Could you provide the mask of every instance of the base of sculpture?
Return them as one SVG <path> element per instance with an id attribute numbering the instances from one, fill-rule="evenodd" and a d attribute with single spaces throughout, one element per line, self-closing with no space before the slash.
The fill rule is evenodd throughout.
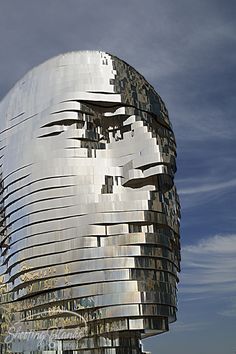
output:
<path id="1" fill-rule="evenodd" d="M 125 332 L 119 337 L 111 339 L 104 337 L 99 337 L 85 338 L 79 341 L 72 340 L 48 342 L 44 340 L 40 343 L 36 341 L 32 340 L 24 341 L 16 341 L 10 344 L 10 346 L 1 353 L 8 354 L 54 354 L 89 354 L 87 353 L 96 354 L 152 354 L 149 352 L 143 351 L 143 347 L 140 339 L 136 336 L 130 337 L 130 332 Z"/>

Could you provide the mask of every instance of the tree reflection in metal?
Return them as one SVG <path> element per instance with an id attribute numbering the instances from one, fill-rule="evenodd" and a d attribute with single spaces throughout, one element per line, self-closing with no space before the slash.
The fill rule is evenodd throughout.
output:
<path id="1" fill-rule="evenodd" d="M 58 310 L 76 311 L 86 320 L 88 327 L 87 337 L 80 340 L 62 341 L 62 353 L 143 353 L 140 339 L 167 331 L 169 323 L 176 320 L 176 287 L 180 256 L 179 237 L 179 201 L 173 181 L 175 170 L 176 146 L 174 136 L 164 103 L 149 83 L 133 68 L 113 55 L 97 51 L 68 53 L 49 60 L 26 74 L 13 88 L 2 101 L 0 106 L 1 176 L 1 264 L 0 272 L 1 314 L 1 353 L 28 351 L 20 347 L 7 349 L 4 342 L 12 322 L 27 319 L 27 329 L 33 331 L 41 331 L 51 328 L 72 328 L 79 324 L 58 315 Z M 47 317 L 39 316 L 47 311 Z"/>

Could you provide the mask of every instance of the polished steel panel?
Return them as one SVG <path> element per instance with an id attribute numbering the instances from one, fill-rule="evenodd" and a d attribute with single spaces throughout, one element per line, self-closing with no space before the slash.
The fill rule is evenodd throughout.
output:
<path id="1" fill-rule="evenodd" d="M 49 353 L 144 353 L 140 339 L 165 332 L 176 318 L 176 289 L 180 267 L 179 225 L 180 213 L 179 199 L 174 184 L 174 175 L 176 171 L 176 147 L 175 138 L 165 105 L 153 87 L 133 68 L 113 55 L 97 51 L 85 51 L 68 53 L 51 59 L 30 71 L 18 82 L 0 103 L 0 194 L 0 239 L 1 243 L 0 288 L 0 353 L 45 353 L 51 348 L 47 342 L 43 349 L 37 347 L 37 340 L 33 339 L 6 342 L 13 324 L 20 323 L 20 334 L 33 333 L 41 334 L 59 327 L 67 334 L 75 328 L 87 329 L 80 340 L 65 338 L 58 333 L 55 346 Z M 68 317 L 68 310 L 74 315 Z"/>

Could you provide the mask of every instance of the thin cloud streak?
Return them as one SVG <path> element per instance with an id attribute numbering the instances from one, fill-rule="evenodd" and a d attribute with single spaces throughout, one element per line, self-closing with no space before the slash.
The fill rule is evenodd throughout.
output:
<path id="1" fill-rule="evenodd" d="M 202 185 L 194 187 L 178 189 L 178 193 L 181 195 L 190 195 L 200 193 L 205 193 L 212 192 L 218 190 L 218 191 L 223 190 L 229 188 L 235 187 L 236 185 L 236 179 L 232 179 L 232 180 L 226 182 L 222 182 L 214 184 L 210 184 Z"/>
<path id="2" fill-rule="evenodd" d="M 215 190 L 220 191 L 229 188 L 235 187 L 236 185 L 236 179 L 232 179 L 232 180 L 225 182 L 221 182 L 213 184 L 207 184 L 194 187 L 184 188 L 181 189 L 181 188 L 178 189 L 178 193 L 181 195 L 195 194 L 200 193 L 207 193 L 217 191 Z"/>
<path id="3" fill-rule="evenodd" d="M 228 175 L 232 178 L 226 181 L 218 180 L 220 179 L 214 176 L 221 176 L 225 178 L 225 171 L 229 169 L 227 168 L 229 164 L 226 160 L 221 164 L 215 163 L 215 166 L 210 167 L 211 171 L 211 175 L 209 176 L 207 171 L 202 170 L 205 172 L 205 177 L 203 174 L 200 178 L 197 173 L 197 177 L 183 178 L 177 179 L 176 181 L 178 193 L 180 197 L 182 210 L 190 212 L 191 209 L 197 209 L 201 206 L 208 205 L 213 205 L 213 209 L 217 204 L 221 208 L 220 204 L 224 201 L 226 202 L 228 198 L 232 199 L 233 206 L 234 204 L 233 195 L 234 195 L 236 183 L 236 177 Z M 233 207 L 230 210 L 222 209 L 221 214 L 228 218 L 232 215 Z M 200 217 L 199 212 L 194 217 Z M 234 176 L 236 174 L 232 171 Z"/>
<path id="4" fill-rule="evenodd" d="M 236 234 L 230 235 L 216 235 L 207 239 L 200 240 L 197 244 L 193 244 L 183 247 L 182 252 L 182 263 L 183 271 L 181 277 L 181 281 L 180 292 L 186 301 L 207 301 L 211 302 L 213 293 L 214 295 L 214 299 L 220 299 L 224 302 L 223 307 L 228 307 L 230 296 L 235 293 L 236 289 Z M 231 308 L 223 309 L 221 313 L 223 315 L 232 316 L 236 313 L 234 303 Z"/>

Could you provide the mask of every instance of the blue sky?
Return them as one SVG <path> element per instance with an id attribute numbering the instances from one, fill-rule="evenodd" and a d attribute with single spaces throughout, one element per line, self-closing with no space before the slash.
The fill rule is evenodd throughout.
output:
<path id="1" fill-rule="evenodd" d="M 153 84 L 166 103 L 175 130 L 178 147 L 178 171 L 176 179 L 182 204 L 182 264 L 181 283 L 179 289 L 179 307 L 178 320 L 171 328 L 169 333 L 145 341 L 145 348 L 151 350 L 153 354 L 185 353 L 198 354 L 232 354 L 236 352 L 236 341 L 235 337 L 236 323 L 236 233 L 235 229 L 236 189 L 235 139 L 236 131 L 235 117 L 236 97 L 236 44 L 236 2 L 232 0 L 148 0 L 144 1 L 138 0 L 0 0 L 0 97 L 4 96 L 14 83 L 29 69 L 47 59 L 60 53 L 74 50 L 95 49 L 107 51 L 125 60 L 143 74 L 149 82 Z"/>

